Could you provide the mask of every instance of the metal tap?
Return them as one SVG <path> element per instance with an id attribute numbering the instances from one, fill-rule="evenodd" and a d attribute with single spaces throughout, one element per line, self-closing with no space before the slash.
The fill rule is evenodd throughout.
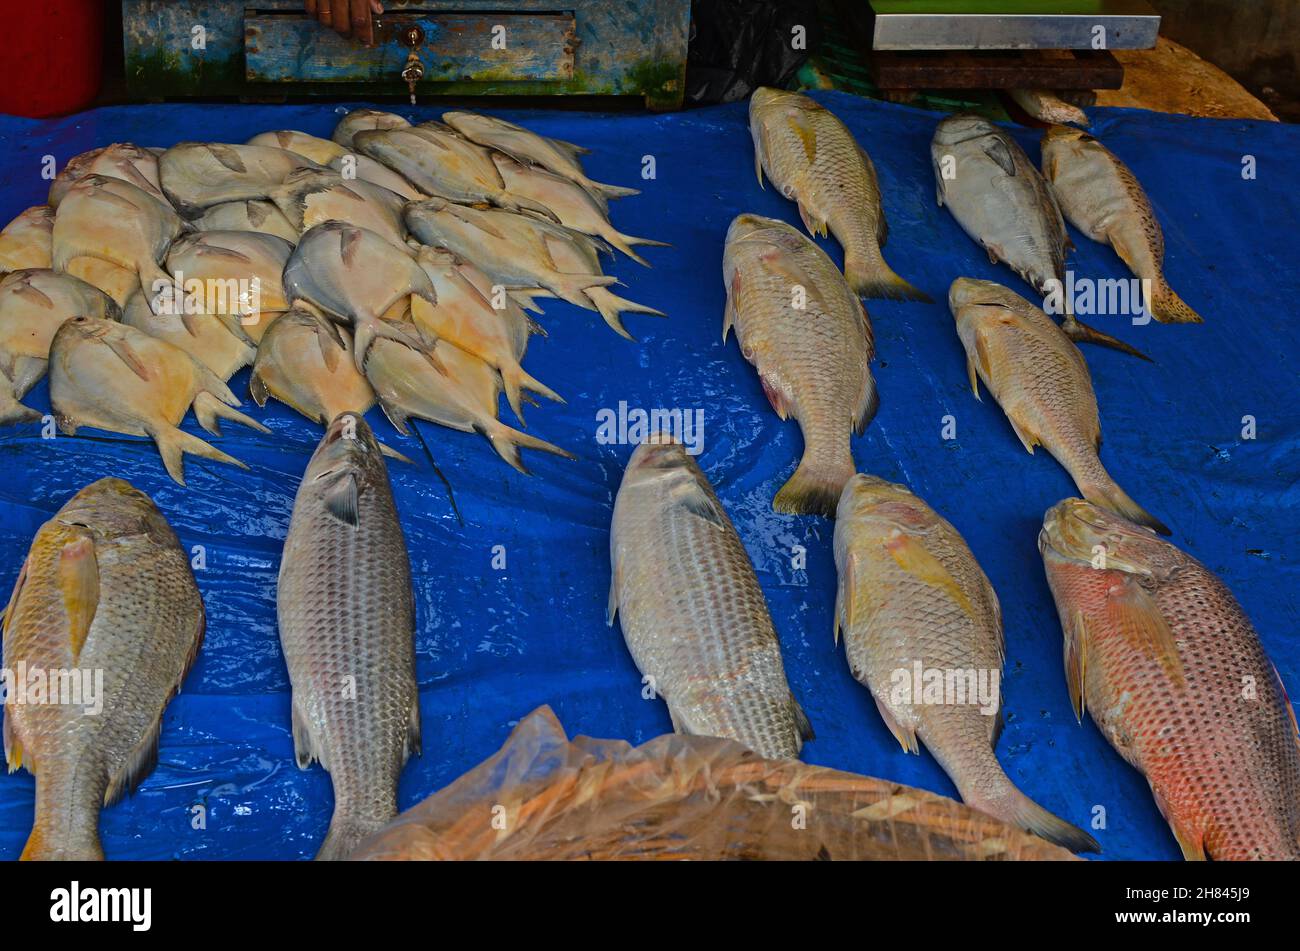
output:
<path id="1" fill-rule="evenodd" d="M 416 96 L 415 91 L 417 82 L 424 77 L 424 67 L 417 53 L 425 38 L 422 28 L 415 24 L 411 24 L 402 31 L 400 38 L 409 48 L 406 62 L 400 74 L 401 78 L 408 85 L 411 106 L 416 105 Z"/>

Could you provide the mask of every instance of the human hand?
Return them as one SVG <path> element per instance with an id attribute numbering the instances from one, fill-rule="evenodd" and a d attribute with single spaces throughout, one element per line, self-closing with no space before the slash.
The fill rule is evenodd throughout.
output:
<path id="1" fill-rule="evenodd" d="M 334 30 L 342 36 L 355 38 L 366 46 L 374 46 L 374 36 L 372 14 L 378 15 L 383 13 L 383 8 L 379 0 L 306 0 L 305 9 L 308 16 L 317 20 L 326 27 Z"/>

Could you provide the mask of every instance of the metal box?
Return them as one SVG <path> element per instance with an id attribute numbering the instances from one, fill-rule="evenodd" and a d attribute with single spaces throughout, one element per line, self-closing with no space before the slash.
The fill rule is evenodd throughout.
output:
<path id="1" fill-rule="evenodd" d="M 1155 46 L 1161 18 L 1145 0 L 912 0 L 870 0 L 875 19 L 872 29 L 872 48 L 878 50 L 907 51 L 913 50 L 1146 49 Z"/>

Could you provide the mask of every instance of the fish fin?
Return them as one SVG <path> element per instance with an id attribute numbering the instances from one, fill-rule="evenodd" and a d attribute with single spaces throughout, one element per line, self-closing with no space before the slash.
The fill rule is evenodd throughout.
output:
<path id="1" fill-rule="evenodd" d="M 761 387 L 771 406 L 781 420 L 787 420 L 792 412 L 793 399 L 775 377 L 759 372 L 759 376 Z"/>
<path id="2" fill-rule="evenodd" d="M 1162 535 L 1171 535 L 1171 529 L 1140 506 L 1103 470 L 1100 475 L 1104 477 L 1087 481 L 1076 479 L 1076 483 L 1084 498 L 1137 524 L 1147 526 Z"/>
<path id="3" fill-rule="evenodd" d="M 833 464 L 814 462 L 806 452 L 792 476 L 777 493 L 773 501 L 773 510 L 789 514 L 818 514 L 828 518 L 834 518 L 844 486 L 855 473 L 855 465 L 850 454 L 846 450 L 844 458 Z"/>
<path id="4" fill-rule="evenodd" d="M 193 404 L 195 416 L 202 428 L 216 436 L 222 435 L 217 418 L 226 418 L 240 423 L 264 434 L 270 434 L 270 430 L 259 422 L 222 402 L 208 390 L 196 394 Z"/>
<path id="5" fill-rule="evenodd" d="M 420 711 L 418 690 L 413 695 L 409 714 L 406 747 L 406 760 L 411 754 L 422 755 L 422 725 Z"/>
<path id="6" fill-rule="evenodd" d="M 315 861 L 343 861 L 348 859 L 364 839 L 383 828 L 391 819 L 372 820 L 340 814 L 336 811 L 331 820 L 326 837 L 315 857 Z"/>
<path id="7" fill-rule="evenodd" d="M 919 754 L 919 743 L 914 728 L 902 726 L 885 704 L 873 694 L 873 698 L 879 713 L 886 726 L 898 742 L 905 753 Z"/>
<path id="8" fill-rule="evenodd" d="M 110 778 L 104 796 L 104 807 L 110 807 L 135 790 L 139 784 L 155 767 L 157 763 L 162 710 L 160 709 L 155 720 L 148 728 L 138 744 L 128 755 L 122 768 Z"/>
<path id="9" fill-rule="evenodd" d="M 87 529 L 73 529 L 75 537 L 64 544 L 59 555 L 57 574 L 60 593 L 68 623 L 71 661 L 77 663 L 97 610 L 100 595 L 99 570 L 93 539 Z"/>
<path id="10" fill-rule="evenodd" d="M 522 424 L 521 401 L 524 389 L 530 390 L 551 400 L 563 404 L 567 403 L 564 399 L 544 384 L 534 378 L 520 364 L 516 363 L 504 371 L 499 371 L 512 409 Z"/>
<path id="11" fill-rule="evenodd" d="M 1170 810 L 1166 799 L 1154 785 L 1149 783 L 1153 796 L 1161 814 L 1168 824 L 1182 853 L 1184 861 L 1207 861 L 1207 856 L 1203 831 L 1191 829 L 1170 816 Z"/>
<path id="12" fill-rule="evenodd" d="M 405 464 L 414 465 L 413 460 L 397 450 L 381 442 L 378 443 L 381 454 L 386 457 Z"/>
<path id="13" fill-rule="evenodd" d="M 1124 576 L 1124 580 L 1113 585 L 1107 595 L 1105 604 L 1108 626 L 1158 662 L 1165 674 L 1175 686 L 1180 688 L 1185 686 L 1185 677 L 1174 634 L 1153 599 L 1132 576 Z"/>
<path id="14" fill-rule="evenodd" d="M 1006 416 L 1017 436 L 1029 454 L 1033 455 L 1037 445 L 1041 445 L 1041 440 L 1025 425 L 1016 420 L 1009 411 Z"/>
<path id="15" fill-rule="evenodd" d="M 210 143 L 205 146 L 206 150 L 222 165 L 232 171 L 239 173 L 247 173 L 247 168 L 237 151 L 227 145 L 216 143 Z"/>
<path id="16" fill-rule="evenodd" d="M 816 734 L 809 718 L 792 693 L 789 699 L 797 731 L 802 741 L 811 741 L 816 739 Z"/>
<path id="17" fill-rule="evenodd" d="M 395 403 L 381 396 L 377 396 L 382 410 L 394 427 L 404 436 L 410 436 L 410 430 L 408 425 L 409 415 Z"/>
<path id="18" fill-rule="evenodd" d="M 1017 173 L 1014 157 L 1009 147 L 1001 138 L 989 137 L 981 150 L 1009 176 L 1015 177 Z"/>
<path id="19" fill-rule="evenodd" d="M 955 604 L 970 618 L 976 618 L 976 613 L 969 597 L 959 582 L 942 562 L 932 554 L 922 541 L 911 535 L 895 533 L 882 543 L 886 551 L 898 567 L 912 577 L 938 592 Z"/>
<path id="20" fill-rule="evenodd" d="M 1203 318 L 1182 300 L 1162 278 L 1156 286 L 1151 303 L 1151 311 L 1156 320 L 1165 323 L 1204 323 Z"/>
<path id="21" fill-rule="evenodd" d="M 300 770 L 308 769 L 313 761 L 320 760 L 311 736 L 311 732 L 306 719 L 302 716 L 296 703 L 291 703 L 291 728 L 294 747 L 296 764 Z"/>
<path id="22" fill-rule="evenodd" d="M 13 716 L 7 714 L 3 720 L 3 744 L 7 770 L 10 774 L 23 767 L 23 746 L 16 734 L 16 730 Z M 30 772 L 33 764 L 28 764 Z"/>
<path id="23" fill-rule="evenodd" d="M 854 431 L 856 435 L 861 436 L 877 413 L 879 408 L 879 394 L 873 377 L 868 370 L 865 374 L 863 392 L 854 419 Z"/>
<path id="24" fill-rule="evenodd" d="M 529 335 L 538 335 L 544 338 L 548 336 L 548 333 L 542 325 L 525 312 L 524 317 Z M 540 307 L 537 311 L 540 312 Z"/>
<path id="25" fill-rule="evenodd" d="M 616 618 L 618 609 L 618 573 L 616 569 L 611 572 L 611 578 L 608 595 L 606 609 L 606 620 L 607 626 L 612 626 Z"/>
<path id="26" fill-rule="evenodd" d="M 815 237 L 826 232 L 826 223 L 815 218 L 803 202 L 798 202 L 797 207 L 802 222 L 811 236 Z"/>
<path id="27" fill-rule="evenodd" d="M 265 406 L 269 396 L 269 390 L 266 383 L 256 368 L 250 373 L 249 384 L 249 396 L 260 408 Z"/>
<path id="28" fill-rule="evenodd" d="M 340 338 L 335 340 L 325 328 L 328 322 L 319 318 L 316 322 L 315 333 L 319 350 L 321 354 L 323 363 L 327 370 L 332 374 L 337 370 L 340 360 L 340 355 L 347 351 Z"/>
<path id="29" fill-rule="evenodd" d="M 587 183 L 587 187 L 592 191 L 607 199 L 615 199 L 634 196 L 641 193 L 639 189 L 594 182 Z"/>
<path id="30" fill-rule="evenodd" d="M 963 799 L 970 805 L 1073 852 L 1101 853 L 1101 846 L 1090 834 L 1053 814 L 1039 805 L 1018 789 L 1004 776 L 1005 788 L 999 798 L 986 804 L 978 799 Z"/>
<path id="31" fill-rule="evenodd" d="M 324 497 L 325 510 L 335 519 L 354 528 L 359 525 L 359 487 L 355 473 L 349 472 L 336 479 L 328 488 Z"/>
<path id="32" fill-rule="evenodd" d="M 864 256 L 846 252 L 844 266 L 845 278 L 856 295 L 876 299 L 905 300 L 932 303 L 933 299 L 928 294 L 912 285 L 892 270 L 878 253 L 873 256 Z"/>
<path id="33" fill-rule="evenodd" d="M 854 607 L 856 603 L 857 568 L 857 556 L 850 550 L 846 558 L 845 566 L 838 579 L 835 612 L 835 625 L 834 636 L 836 646 L 841 632 L 847 635 L 854 625 Z"/>
<path id="34" fill-rule="evenodd" d="M 104 338 L 104 342 L 115 355 L 142 380 L 149 382 L 152 378 L 151 372 L 132 347 L 128 341 L 120 339 Z"/>
<path id="35" fill-rule="evenodd" d="M 552 444 L 523 433 L 495 420 L 474 427 L 487 438 L 500 457 L 518 471 L 526 475 L 531 474 L 523 465 L 519 450 L 525 448 L 543 451 L 570 459 L 577 459 L 575 455 Z"/>
<path id="36" fill-rule="evenodd" d="M 635 341 L 634 337 L 626 330 L 621 317 L 622 313 L 636 313 L 662 317 L 668 316 L 662 312 L 649 306 L 639 304 L 614 294 L 603 287 L 588 287 L 583 292 L 584 297 L 592 303 L 610 328 L 624 338 Z"/>
<path id="37" fill-rule="evenodd" d="M 740 269 L 736 267 L 727 285 L 726 298 L 724 308 L 722 339 L 724 344 L 726 343 L 730 332 L 736 321 L 737 313 L 736 309 L 741 283 Z"/>
<path id="38" fill-rule="evenodd" d="M 967 371 L 972 392 L 977 401 L 982 401 L 979 390 L 979 380 L 977 372 L 975 358 L 968 352 L 966 360 Z"/>
<path id="39" fill-rule="evenodd" d="M 180 485 L 185 486 L 183 471 L 183 453 L 190 453 L 216 461 L 234 465 L 242 469 L 249 469 L 244 463 L 214 447 L 201 439 L 175 427 L 163 425 L 154 427 L 148 429 L 149 434 L 154 440 L 163 459 L 164 465 L 169 475 Z"/>
<path id="40" fill-rule="evenodd" d="M 576 158 L 583 155 L 591 154 L 591 149 L 563 140 L 551 137 L 547 137 L 548 141 L 558 148 L 569 153 L 572 157 Z"/>
<path id="41" fill-rule="evenodd" d="M 687 481 L 683 480 L 671 490 L 671 498 L 674 503 L 695 516 L 724 531 L 728 525 L 728 520 L 718 501 L 693 480 Z"/>
<path id="42" fill-rule="evenodd" d="M 1100 331 L 1076 319 L 1073 315 L 1067 314 L 1061 326 L 1062 331 L 1073 341 L 1077 343 L 1089 343 L 1111 348 L 1149 362 L 1155 362 L 1150 357 L 1128 344 L 1110 335 Z"/>
<path id="43" fill-rule="evenodd" d="M 500 207 L 516 213 L 532 213 L 557 224 L 561 223 L 560 218 L 550 207 L 540 202 L 515 194 L 505 194 L 500 199 Z"/>
<path id="44" fill-rule="evenodd" d="M 0 631 L 7 633 L 12 623 L 13 617 L 13 612 L 25 583 L 28 575 L 30 559 L 30 554 L 22 563 L 8 602 L 3 612 L 3 622 L 0 626 Z"/>
<path id="45" fill-rule="evenodd" d="M 761 190 L 765 190 L 764 174 L 763 169 L 763 159 L 761 149 L 758 141 L 754 142 L 754 163 L 756 176 Z"/>
<path id="46" fill-rule="evenodd" d="M 1068 618 L 1063 625 L 1063 656 L 1067 686 L 1076 720 L 1081 723 L 1086 709 L 1086 690 L 1088 631 L 1086 617 L 1079 610 L 1072 610 Z"/>

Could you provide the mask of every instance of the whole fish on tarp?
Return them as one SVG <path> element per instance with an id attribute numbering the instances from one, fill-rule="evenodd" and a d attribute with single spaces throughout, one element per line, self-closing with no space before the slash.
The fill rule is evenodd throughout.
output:
<path id="1" fill-rule="evenodd" d="M 359 151 L 399 173 L 424 193 L 463 203 L 487 203 L 512 211 L 526 210 L 552 217 L 553 213 L 544 205 L 522 196 L 508 192 L 487 149 L 442 129 L 423 125 L 409 128 L 363 131 L 355 133 L 353 141 Z"/>
<path id="2" fill-rule="evenodd" d="M 1221 580 L 1200 562 L 1155 535 L 1081 499 L 1065 499 L 1046 513 L 1038 544 L 1064 633 L 1066 681 L 1077 717 L 1086 709 L 1116 751 L 1144 775 L 1186 859 L 1300 859 L 1300 739 L 1294 709 L 1245 612 Z"/>
<path id="3" fill-rule="evenodd" d="M 405 200 L 387 189 L 358 179 L 346 180 L 337 172 L 303 169 L 291 173 L 283 184 L 273 190 L 270 197 L 299 233 L 330 220 L 342 221 L 377 232 L 395 245 L 405 247 L 406 231 L 402 216 Z"/>
<path id="4" fill-rule="evenodd" d="M 595 182 L 586 175 L 581 166 L 579 156 L 590 151 L 582 147 L 556 139 L 544 137 L 515 124 L 493 116 L 461 111 L 453 111 L 442 114 L 443 121 L 466 139 L 510 156 L 517 161 L 540 166 L 575 182 L 602 199 L 624 197 L 639 194 L 639 190 Z"/>
<path id="5" fill-rule="evenodd" d="M 176 296 L 177 287 L 170 288 L 170 309 L 188 329 L 209 316 L 216 316 L 231 333 L 255 345 L 267 327 L 291 305 L 283 281 L 283 275 L 294 245 L 274 235 L 244 231 L 203 231 L 189 233 L 174 241 L 165 261 L 184 298 Z M 154 310 L 169 310 L 154 300 Z"/>
<path id="6" fill-rule="evenodd" d="M 0 280 L 0 425 L 39 420 L 42 415 L 19 402 L 46 373 L 51 342 L 62 322 L 79 315 L 117 319 L 121 314 L 115 302 L 100 290 L 74 277 L 47 269 L 25 269 L 10 273 Z"/>
<path id="7" fill-rule="evenodd" d="M 416 201 L 428 197 L 398 173 L 366 155 L 349 153 L 328 163 L 329 168 L 341 174 L 345 180 L 360 180 L 385 188 L 407 200 Z"/>
<path id="8" fill-rule="evenodd" d="M 554 245 L 570 243 L 575 232 L 532 218 L 500 210 L 475 208 L 457 204 L 442 198 L 431 198 L 426 201 L 406 206 L 405 221 L 411 233 L 423 244 L 446 249 L 473 263 L 496 282 L 508 288 L 542 288 L 577 306 L 593 309 L 592 302 L 582 293 L 586 288 L 616 284 L 617 278 L 596 273 L 566 273 L 558 267 L 553 255 Z"/>
<path id="9" fill-rule="evenodd" d="M 344 859 L 362 839 L 397 816 L 397 779 L 412 752 L 421 752 L 421 728 L 414 655 L 414 599 L 407 551 L 381 451 L 365 420 L 350 411 L 334 418 L 309 462 L 296 495 L 278 577 L 277 610 L 280 640 L 292 688 L 292 732 L 297 765 L 304 770 L 315 760 L 329 773 L 335 794 L 330 828 L 316 859 Z"/>
<path id="10" fill-rule="evenodd" d="M 1047 123 L 1072 123 L 1083 126 L 1089 126 L 1088 117 L 1079 106 L 1064 100 L 1051 91 L 1040 89 L 1006 89 L 1006 94 L 1031 117 Z"/>
<path id="11" fill-rule="evenodd" d="M 967 358 L 967 368 L 972 390 L 978 400 L 978 377 L 992 393 L 1028 453 L 1041 444 L 1067 470 L 1084 496 L 1130 519 L 1169 535 L 1170 529 L 1135 503 L 1106 471 L 1099 458 L 1101 435 L 1096 398 L 1084 357 L 1059 326 L 1028 301 L 997 283 L 958 277 L 950 288 L 949 303 Z"/>
<path id="12" fill-rule="evenodd" d="M 158 152 L 129 143 L 115 143 L 77 155 L 65 164 L 51 185 L 48 195 L 48 204 L 56 209 L 73 184 L 88 175 L 95 174 L 129 182 L 160 201 L 168 201 L 160 187 L 158 172 Z"/>
<path id="13" fill-rule="evenodd" d="M 41 702 L 5 702 L 3 736 L 8 770 L 24 767 L 36 777 L 35 821 L 21 858 L 32 860 L 100 860 L 104 857 L 98 834 L 99 812 L 135 789 L 157 762 L 162 712 L 177 693 L 199 649 L 205 628 L 204 606 L 190 569 L 189 556 L 150 498 L 121 479 L 104 478 L 82 489 L 37 531 L 4 615 L 3 650 L 6 667 L 44 674 L 60 697 L 48 692 Z"/>
<path id="14" fill-rule="evenodd" d="M 409 435 L 408 419 L 412 417 L 428 420 L 459 431 L 481 433 L 504 461 L 523 474 L 529 474 L 520 457 L 520 449 L 534 449 L 573 459 L 573 454 L 554 445 L 509 427 L 498 419 L 498 403 L 502 388 L 500 375 L 483 360 L 444 340 L 437 348 L 442 369 L 435 369 L 421 354 L 381 336 L 375 342 L 365 366 L 365 374 L 375 391 L 385 415 L 402 434 Z"/>
<path id="15" fill-rule="evenodd" d="M 812 728 L 791 691 L 785 675 L 778 638 L 747 552 L 705 474 L 681 445 L 657 433 L 632 452 L 616 496 L 611 527 L 611 581 L 607 613 L 609 625 L 619 616 L 626 643 L 647 685 L 666 702 L 676 732 L 734 739 L 767 758 L 797 758 L 805 740 L 813 739 Z"/>
<path id="16" fill-rule="evenodd" d="M 829 229 L 844 248 L 844 273 L 853 291 L 863 297 L 926 301 L 932 299 L 892 271 L 880 254 L 888 234 L 877 176 L 871 159 L 840 120 L 822 106 L 803 94 L 761 87 L 750 96 L 749 121 L 755 152 L 755 168 L 761 186 L 764 172 L 786 199 L 796 200 L 803 223 L 811 234 L 825 235 Z"/>
<path id="17" fill-rule="evenodd" d="M 526 372 L 515 355 L 515 344 L 510 327 L 480 288 L 487 277 L 471 264 L 446 250 L 422 246 L 416 259 L 433 284 L 438 302 L 437 307 L 421 311 L 417 322 L 423 321 L 423 328 L 436 337 L 447 340 L 463 350 L 484 360 L 500 374 L 507 399 L 516 416 L 522 421 L 522 392 L 525 388 L 556 402 L 565 402 L 559 395 Z"/>
<path id="18" fill-rule="evenodd" d="M 836 639 L 843 634 L 847 659 L 854 678 L 868 688 L 884 721 L 905 752 L 918 753 L 922 742 L 953 781 L 965 803 L 1074 851 L 1101 851 L 1093 837 L 1040 807 L 1016 787 L 998 761 L 994 750 L 1002 725 L 1001 682 L 1006 653 L 1001 609 L 994 589 L 959 532 L 906 487 L 858 473 L 846 484 L 836 518 L 834 549 L 838 583 L 834 623 Z"/>
<path id="19" fill-rule="evenodd" d="M 347 154 L 349 149 L 336 141 L 320 138 L 297 130 L 278 130 L 259 133 L 247 141 L 247 145 L 275 147 L 292 152 L 323 166 L 327 166 L 333 161 Z"/>
<path id="20" fill-rule="evenodd" d="M 1107 346 L 1146 359 L 1150 359 L 1126 343 L 1078 321 L 1072 314 L 1072 303 L 1065 294 L 1065 255 L 1070 243 L 1061 212 L 1051 187 L 1007 132 L 978 116 L 954 115 L 938 123 L 931 145 L 938 203 L 948 208 L 964 231 L 985 249 L 991 262 L 1004 261 L 1039 294 L 1046 295 L 1059 288 L 1064 312 L 1061 328 L 1072 340 Z"/>
<path id="21" fill-rule="evenodd" d="M 414 324 L 381 320 L 382 315 L 397 302 L 409 297 L 412 312 L 422 316 L 437 303 L 437 295 L 427 275 L 416 263 L 413 252 L 399 250 L 382 235 L 341 222 L 333 221 L 318 225 L 304 233 L 283 271 L 284 286 L 291 299 L 304 299 L 352 328 L 355 367 L 362 372 L 372 343 L 377 337 L 387 337 L 421 352 L 425 359 L 437 366 L 433 340 L 420 334 L 423 318 Z"/>
<path id="22" fill-rule="evenodd" d="M 1045 131 L 1042 141 L 1042 168 L 1068 221 L 1092 240 L 1111 245 L 1136 277 L 1150 283 L 1149 305 L 1153 316 L 1161 322 L 1200 323 L 1203 319 L 1172 290 L 1163 273 L 1164 237 L 1147 195 L 1130 169 L 1094 137 L 1078 129 L 1057 125 Z"/>
<path id="23" fill-rule="evenodd" d="M 856 470 L 850 444 L 851 431 L 861 435 L 877 411 L 879 400 L 869 365 L 875 355 L 873 330 L 862 303 L 824 251 L 785 222 L 744 213 L 735 218 L 728 229 L 723 260 L 723 279 L 728 292 L 722 331 L 723 342 L 734 325 L 743 356 L 755 366 L 769 401 L 781 420 L 792 416 L 800 423 L 805 449 L 797 470 L 774 498 L 773 509 L 788 513 L 812 513 L 833 517 L 845 484 Z"/>
<path id="24" fill-rule="evenodd" d="M 0 272 L 34 268 L 50 268 L 52 259 L 52 234 L 54 223 L 55 211 L 46 204 L 26 209 L 8 223 L 0 233 Z"/>
<path id="25" fill-rule="evenodd" d="M 296 306 L 276 319 L 259 342 L 249 383 L 250 395 L 259 406 L 264 406 L 269 397 L 274 397 L 313 421 L 325 425 L 345 411 L 363 414 L 376 403 L 375 392 L 354 364 L 350 333 L 301 306 Z"/>
<path id="26" fill-rule="evenodd" d="M 360 131 L 377 129 L 381 130 L 410 127 L 411 123 L 400 115 L 384 111 L 362 108 L 349 111 L 337 122 L 331 138 L 346 149 L 354 150 L 353 136 Z"/>
<path id="27" fill-rule="evenodd" d="M 128 182 L 98 175 L 88 175 L 78 180 L 68 191 L 58 209 L 52 234 L 52 268 L 57 271 L 66 271 L 71 260 L 83 256 L 99 259 L 136 274 L 141 287 L 148 290 L 171 281 L 161 265 L 171 243 L 182 231 L 182 221 L 169 205 Z"/>
<path id="28" fill-rule="evenodd" d="M 123 310 L 121 322 L 174 345 L 187 352 L 222 380 L 227 381 L 240 369 L 252 363 L 256 355 L 256 348 L 247 337 L 228 328 L 225 321 L 238 319 L 225 316 L 202 314 L 186 314 L 187 322 L 182 322 L 180 316 L 168 313 L 156 314 L 149 306 L 147 296 L 143 291 L 137 291 Z"/>
<path id="29" fill-rule="evenodd" d="M 535 165 L 525 165 L 502 153 L 493 153 L 492 158 L 507 188 L 511 193 L 524 196 L 546 206 L 564 226 L 602 239 L 639 263 L 649 267 L 649 263 L 632 249 L 633 245 L 668 247 L 667 243 L 620 233 L 609 220 L 607 203 L 603 197 L 587 190 L 570 179 Z"/>
<path id="30" fill-rule="evenodd" d="M 80 316 L 65 321 L 56 333 L 50 347 L 50 399 L 60 430 L 72 436 L 81 425 L 154 439 L 169 475 L 184 486 L 182 454 L 186 452 L 245 468 L 242 462 L 177 427 L 192 404 L 199 425 L 214 435 L 220 435 L 218 418 L 224 417 L 269 434 L 269 429 L 233 408 L 240 403 L 222 380 L 185 350 L 134 328 L 105 319 Z"/>
<path id="31" fill-rule="evenodd" d="M 197 230 L 204 231 L 247 231 L 271 235 L 295 244 L 299 237 L 299 233 L 274 203 L 268 200 L 254 200 L 250 199 L 223 203 L 209 207 L 191 223 Z"/>
<path id="32" fill-rule="evenodd" d="M 213 205 L 234 201 L 268 198 L 275 187 L 283 183 L 290 173 L 299 168 L 320 169 L 320 165 L 294 152 L 270 146 L 185 142 L 168 148 L 158 159 L 159 177 L 162 190 L 178 212 L 186 218 L 196 218 Z"/>

